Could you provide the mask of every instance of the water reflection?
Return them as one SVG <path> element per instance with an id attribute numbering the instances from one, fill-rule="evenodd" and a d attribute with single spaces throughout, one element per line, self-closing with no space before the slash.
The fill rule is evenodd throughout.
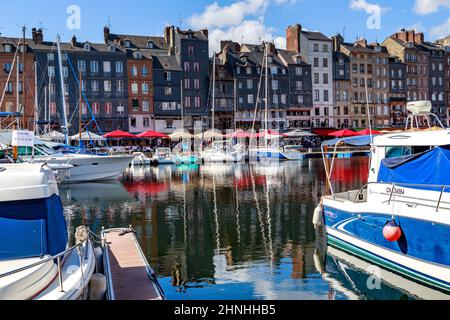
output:
<path id="1" fill-rule="evenodd" d="M 316 247 L 317 237 L 311 222 L 313 211 L 322 194 L 326 193 L 325 173 L 320 159 L 300 162 L 258 165 L 226 164 L 151 167 L 131 169 L 124 174 L 120 182 L 109 184 L 85 184 L 63 187 L 61 191 L 71 227 L 84 223 L 97 231 L 102 227 L 120 227 L 132 224 L 136 228 L 138 238 L 150 262 L 161 278 L 161 283 L 169 299 L 335 299 L 381 298 L 379 295 L 363 292 L 344 279 L 342 269 L 329 267 L 325 253 L 318 259 Z M 335 173 L 336 191 L 359 187 L 367 179 L 368 163 L 366 158 L 347 160 L 337 160 Z M 394 288 L 395 294 L 388 297 L 402 298 L 405 292 Z"/>

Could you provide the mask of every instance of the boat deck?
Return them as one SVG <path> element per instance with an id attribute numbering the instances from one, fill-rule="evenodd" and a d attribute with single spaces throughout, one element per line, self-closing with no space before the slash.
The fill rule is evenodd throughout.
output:
<path id="1" fill-rule="evenodd" d="M 121 234 L 121 231 L 115 232 L 107 232 L 105 236 L 108 243 L 108 251 L 110 263 L 111 279 L 113 286 L 115 300 L 163 300 L 157 286 L 149 276 L 149 271 L 147 261 L 142 257 L 140 248 L 138 246 L 134 233 Z"/>

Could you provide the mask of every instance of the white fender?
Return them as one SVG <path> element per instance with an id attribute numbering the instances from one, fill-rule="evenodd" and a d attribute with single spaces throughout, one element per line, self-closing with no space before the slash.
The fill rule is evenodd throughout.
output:
<path id="1" fill-rule="evenodd" d="M 323 217 L 324 209 L 322 204 L 319 204 L 314 211 L 313 220 L 313 224 L 315 229 L 323 225 Z"/>

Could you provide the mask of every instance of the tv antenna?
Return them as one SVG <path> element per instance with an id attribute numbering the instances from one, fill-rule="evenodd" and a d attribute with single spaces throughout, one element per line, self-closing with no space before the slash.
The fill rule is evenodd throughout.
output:
<path id="1" fill-rule="evenodd" d="M 111 16 L 108 16 L 107 25 L 108 28 L 111 28 Z"/>
<path id="2" fill-rule="evenodd" d="M 181 30 L 183 21 L 181 14 L 179 14 L 178 19 L 179 27 Z"/>

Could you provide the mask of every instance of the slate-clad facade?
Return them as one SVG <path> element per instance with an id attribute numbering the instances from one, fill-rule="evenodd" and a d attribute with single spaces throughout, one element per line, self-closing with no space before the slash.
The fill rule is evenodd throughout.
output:
<path id="1" fill-rule="evenodd" d="M 64 84 L 64 95 L 66 100 L 67 116 L 69 124 L 69 134 L 73 135 L 79 131 L 79 115 L 81 110 L 82 128 L 87 127 L 91 132 L 100 133 L 109 132 L 117 129 L 129 130 L 128 120 L 127 67 L 127 54 L 113 45 L 109 45 L 86 42 L 78 42 L 74 36 L 70 43 L 61 43 Z M 40 109 L 40 121 L 44 120 L 45 114 L 49 115 L 50 120 L 59 126 L 63 126 L 63 116 L 58 55 L 56 45 L 51 42 L 44 42 L 37 39 L 35 46 L 35 55 L 38 67 L 38 98 Z M 80 86 L 78 80 L 81 75 L 84 97 L 80 106 L 79 104 Z M 46 95 L 48 110 L 44 110 Z M 92 121 L 93 117 L 97 121 Z"/>

